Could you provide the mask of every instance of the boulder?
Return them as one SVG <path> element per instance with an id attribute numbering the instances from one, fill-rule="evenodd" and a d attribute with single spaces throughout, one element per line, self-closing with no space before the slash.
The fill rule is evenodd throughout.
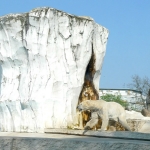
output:
<path id="1" fill-rule="evenodd" d="M 142 109 L 141 114 L 146 117 L 150 117 L 150 111 L 149 111 L 146 109 Z"/>
<path id="2" fill-rule="evenodd" d="M 98 96 L 100 74 L 105 53 L 108 34 L 108 30 L 95 22 L 94 20 L 89 17 L 76 16 L 51 8 L 39 8 L 29 11 L 31 12 L 20 14 L 11 14 L 1 17 L 0 18 L 0 51 L 1 73 L 0 122 L 0 131 L 34 132 L 43 132 L 45 128 L 66 128 L 72 125 L 79 124 L 76 115 L 76 108 L 79 98 L 83 96 L 93 98 Z"/>
<path id="3" fill-rule="evenodd" d="M 150 117 L 144 117 L 140 112 L 132 111 L 126 111 L 126 118 L 129 125 L 132 131 L 147 133 L 150 133 Z"/>

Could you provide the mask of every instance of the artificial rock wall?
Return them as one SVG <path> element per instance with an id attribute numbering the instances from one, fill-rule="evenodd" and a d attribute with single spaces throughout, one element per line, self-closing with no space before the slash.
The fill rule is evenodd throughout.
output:
<path id="1" fill-rule="evenodd" d="M 99 85 L 100 73 L 105 52 L 108 35 L 108 30 L 94 22 L 94 20 L 89 17 L 80 17 L 68 14 L 64 12 L 51 8 L 37 8 L 28 13 L 20 14 L 12 14 L 0 17 L 0 59 L 2 71 L 1 74 L 1 86 L 0 109 L 0 131 L 36 132 L 43 132 L 44 128 L 66 128 L 66 127 L 77 123 L 76 114 L 76 108 L 78 100 L 85 83 L 90 84 L 96 96 L 99 90 Z"/>

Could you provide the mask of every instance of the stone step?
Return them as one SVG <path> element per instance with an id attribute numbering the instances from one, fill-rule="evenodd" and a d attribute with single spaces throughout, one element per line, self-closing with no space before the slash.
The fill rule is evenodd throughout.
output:
<path id="1" fill-rule="evenodd" d="M 43 131 L 46 133 L 55 134 L 59 134 L 76 135 L 89 136 L 96 137 L 105 138 L 103 137 L 108 138 L 120 139 L 137 140 L 150 141 L 150 134 L 148 133 L 131 132 L 127 131 L 99 131 L 85 130 L 81 130 L 65 129 L 52 129 L 48 128 Z"/>

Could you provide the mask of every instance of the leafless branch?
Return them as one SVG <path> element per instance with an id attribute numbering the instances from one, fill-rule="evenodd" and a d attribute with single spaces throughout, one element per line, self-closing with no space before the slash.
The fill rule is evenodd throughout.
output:
<path id="1" fill-rule="evenodd" d="M 145 101 L 147 100 L 143 99 L 142 95 L 147 96 L 150 88 L 150 79 L 149 78 L 145 76 L 144 78 L 139 77 L 138 75 L 134 75 L 133 77 L 132 75 L 132 83 L 127 85 L 129 86 L 128 87 L 136 90 L 142 92 L 141 98 L 143 102 L 144 106 L 145 105 Z"/>

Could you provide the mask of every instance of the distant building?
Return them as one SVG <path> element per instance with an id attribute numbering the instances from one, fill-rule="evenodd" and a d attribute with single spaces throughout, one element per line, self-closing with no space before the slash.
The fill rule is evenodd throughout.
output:
<path id="1" fill-rule="evenodd" d="M 129 110 L 132 110 L 141 111 L 144 107 L 146 101 L 146 97 L 142 95 L 142 92 L 140 91 L 129 89 L 103 89 L 103 88 L 99 90 L 99 93 L 100 97 L 107 94 L 118 95 L 120 95 L 122 99 L 123 100 L 128 102 L 129 104 Z M 144 98 L 145 102 L 143 104 L 143 100 Z"/>

